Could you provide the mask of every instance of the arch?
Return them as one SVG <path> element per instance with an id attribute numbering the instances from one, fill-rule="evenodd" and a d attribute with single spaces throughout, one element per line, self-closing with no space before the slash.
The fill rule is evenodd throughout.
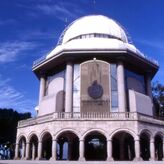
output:
<path id="1" fill-rule="evenodd" d="M 37 152 L 38 148 L 38 140 L 39 142 L 38 137 L 35 133 L 31 133 L 28 138 L 29 140 L 29 159 L 31 159 L 35 160 L 38 155 L 37 153 L 39 152 Z"/>
<path id="2" fill-rule="evenodd" d="M 164 133 L 160 131 L 159 131 L 155 133 L 154 136 L 154 137 L 158 135 L 162 138 L 164 138 Z"/>
<path id="3" fill-rule="evenodd" d="M 104 60 L 95 59 L 97 62 L 102 62 L 107 64 L 111 64 L 109 63 Z M 94 59 L 91 60 L 88 60 L 84 62 L 83 62 L 79 65 L 87 64 L 85 63 L 93 62 Z"/>
<path id="4" fill-rule="evenodd" d="M 50 132 L 46 131 L 44 131 L 41 135 L 42 149 L 42 158 L 46 160 L 49 160 L 51 158 L 52 154 L 52 136 Z"/>
<path id="5" fill-rule="evenodd" d="M 91 161 L 97 160 L 95 161 L 99 160 L 103 160 L 103 161 L 107 159 L 107 139 L 105 134 L 104 131 L 101 131 L 96 129 L 92 129 L 92 130 L 87 131 L 84 136 L 84 145 L 85 149 L 84 154 L 86 160 L 93 160 Z"/>
<path id="6" fill-rule="evenodd" d="M 132 137 L 133 135 L 134 140 L 137 140 L 138 139 L 138 135 L 132 130 L 127 128 L 122 129 L 124 128 L 120 128 L 115 130 L 110 134 L 110 137 L 109 135 L 110 141 L 112 139 L 114 135 L 120 132 L 124 132 L 129 133 Z"/>
<path id="7" fill-rule="evenodd" d="M 21 133 L 17 138 L 17 143 L 19 143 L 22 137 L 24 137 L 26 142 L 27 142 L 27 136 L 23 133 Z"/>
<path id="8" fill-rule="evenodd" d="M 101 133 L 101 134 L 105 136 L 106 140 L 108 137 L 107 136 L 107 132 L 102 129 L 98 128 L 92 128 L 94 129 L 90 129 L 84 132 L 81 137 L 80 139 L 83 140 L 85 137 L 86 136 L 90 133 L 95 132 Z"/>
<path id="9" fill-rule="evenodd" d="M 33 135 L 36 135 L 39 141 L 39 137 L 37 132 L 35 131 L 34 131 L 30 132 L 30 133 L 27 137 L 27 142 L 30 142 L 32 136 L 33 138 Z"/>
<path id="10" fill-rule="evenodd" d="M 25 135 L 21 134 L 18 138 L 18 158 L 19 158 L 23 159 L 25 156 L 25 149 L 27 141 L 27 137 L 26 139 Z"/>
<path id="11" fill-rule="evenodd" d="M 155 159 L 159 161 L 161 161 L 163 158 L 163 134 L 161 132 L 157 132 L 155 135 L 154 139 L 155 149 Z"/>
<path id="12" fill-rule="evenodd" d="M 60 131 L 60 133 L 58 133 L 56 140 L 57 138 L 57 151 L 56 149 L 57 159 L 60 160 L 78 160 L 79 156 L 79 138 L 77 134 L 72 131 L 68 130 L 66 130 L 62 131 L 64 130 Z"/>
<path id="13" fill-rule="evenodd" d="M 141 131 L 140 129 L 139 135 L 140 135 L 144 133 L 148 135 L 150 140 L 152 137 L 153 139 L 153 135 L 151 131 L 147 129 L 142 129 Z"/>
<path id="14" fill-rule="evenodd" d="M 153 137 L 152 133 L 147 129 L 142 129 L 140 132 L 140 150 L 141 156 L 143 160 L 148 161 L 150 158 L 150 141 Z"/>
<path id="15" fill-rule="evenodd" d="M 63 129 L 62 129 L 55 133 L 57 134 L 54 134 L 54 139 L 55 139 L 59 138 L 57 137 L 61 135 L 59 134 L 63 134 L 61 133 L 68 131 L 74 133 L 77 137 L 78 135 L 79 140 L 80 138 L 79 134 L 75 129 L 69 128 L 65 128 Z"/>
<path id="16" fill-rule="evenodd" d="M 134 143 L 134 139 L 136 136 L 130 131 L 126 129 L 127 130 L 123 129 L 125 130 L 117 130 L 113 132 L 111 136 L 112 142 L 112 152 L 114 160 L 120 160 L 122 161 L 127 160 L 133 160 L 135 156 Z"/>
<path id="17" fill-rule="evenodd" d="M 39 141 L 42 141 L 43 138 L 46 133 L 48 133 L 52 136 L 51 137 L 53 136 L 50 131 L 49 129 L 46 129 L 42 131 L 38 137 Z"/>

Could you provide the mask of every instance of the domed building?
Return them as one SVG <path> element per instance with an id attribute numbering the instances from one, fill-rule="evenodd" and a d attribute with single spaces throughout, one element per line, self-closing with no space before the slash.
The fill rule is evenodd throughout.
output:
<path id="1" fill-rule="evenodd" d="M 157 62 L 148 58 L 143 54 L 133 45 L 124 29 L 114 20 L 105 16 L 99 15 L 92 15 L 80 18 L 71 23 L 63 32 L 60 37 L 57 45 L 49 54 L 34 62 L 33 71 L 40 81 L 39 102 L 37 109 L 37 117 L 21 121 L 18 124 L 15 154 L 15 159 L 22 159 L 73 160 L 105 160 L 163 160 L 164 148 L 164 121 L 156 117 L 152 101 L 151 80 L 157 72 L 159 67 Z"/>

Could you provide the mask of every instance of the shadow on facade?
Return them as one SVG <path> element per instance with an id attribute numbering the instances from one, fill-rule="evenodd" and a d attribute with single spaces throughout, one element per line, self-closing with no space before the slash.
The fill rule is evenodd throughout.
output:
<path id="1" fill-rule="evenodd" d="M 69 131 L 65 132 L 59 135 L 59 137 L 57 139 L 57 160 L 78 160 L 79 156 L 79 138 L 72 132 Z"/>
<path id="2" fill-rule="evenodd" d="M 126 132 L 120 132 L 116 134 L 115 134 L 112 139 L 113 155 L 114 160 L 118 160 L 122 161 L 133 160 L 135 156 L 134 145 L 134 139 L 131 135 Z"/>
<path id="3" fill-rule="evenodd" d="M 107 156 L 107 148 L 106 144 L 107 145 L 105 136 L 97 132 L 93 132 L 89 134 L 85 137 L 85 159 L 88 160 L 93 160 L 91 161 L 98 160 L 106 160 Z"/>

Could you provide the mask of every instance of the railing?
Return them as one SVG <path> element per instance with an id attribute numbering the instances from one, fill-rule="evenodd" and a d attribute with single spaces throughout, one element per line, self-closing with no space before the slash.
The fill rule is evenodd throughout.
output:
<path id="1" fill-rule="evenodd" d="M 63 112 L 59 113 L 54 113 L 53 116 L 54 119 L 134 119 L 138 116 L 137 115 L 135 112 L 130 112 L 132 113 L 128 112 L 82 112 L 84 113 L 76 112 L 69 113 Z"/>
<path id="2" fill-rule="evenodd" d="M 46 59 L 46 55 L 43 56 L 33 62 L 33 68 L 44 62 Z"/>
<path id="3" fill-rule="evenodd" d="M 82 112 L 84 113 L 76 112 L 72 112 L 68 113 L 64 112 L 59 112 L 57 113 L 52 113 L 47 115 L 41 116 L 35 117 L 37 118 L 32 118 L 25 120 L 19 121 L 18 126 L 19 127 L 27 126 L 32 125 L 39 124 L 44 122 L 48 122 L 58 120 L 132 120 L 137 119 L 137 113 L 133 112 Z"/>
<path id="4" fill-rule="evenodd" d="M 148 116 L 140 113 L 132 112 L 83 112 L 85 113 L 75 112 L 66 113 L 64 112 L 60 112 L 58 113 L 53 113 L 46 115 L 42 116 L 38 116 L 38 117 L 25 120 L 19 121 L 18 126 L 18 128 L 22 127 L 29 126 L 37 124 L 46 123 L 44 122 L 58 121 L 67 120 L 71 121 L 84 120 L 93 120 L 100 121 L 98 120 L 110 121 L 114 121 L 112 120 L 119 121 L 127 121 L 136 120 L 140 121 L 145 122 L 156 124 L 164 125 L 164 121 L 156 119 L 151 116 Z"/>

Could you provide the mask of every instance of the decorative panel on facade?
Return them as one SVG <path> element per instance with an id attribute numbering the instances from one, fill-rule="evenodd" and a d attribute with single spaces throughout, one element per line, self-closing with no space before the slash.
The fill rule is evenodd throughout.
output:
<path id="1" fill-rule="evenodd" d="M 109 63 L 107 63 L 103 61 L 95 60 L 91 60 L 93 61 L 88 61 L 84 63 L 81 64 L 81 111 L 84 112 L 98 112 L 109 111 L 110 109 L 110 101 L 109 80 L 110 76 L 109 75 Z"/>

